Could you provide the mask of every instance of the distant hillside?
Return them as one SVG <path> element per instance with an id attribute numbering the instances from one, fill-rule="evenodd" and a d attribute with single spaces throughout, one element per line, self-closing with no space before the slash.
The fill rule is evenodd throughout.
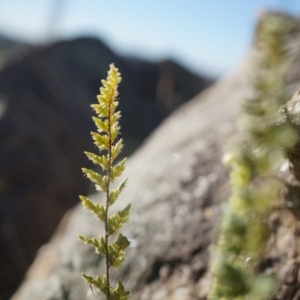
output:
<path id="1" fill-rule="evenodd" d="M 0 299 L 1 291 L 12 289 L 19 283 L 34 257 L 38 248 L 49 239 L 64 213 L 78 202 L 78 194 L 87 194 L 88 181 L 83 178 L 80 167 L 92 167 L 83 154 L 83 150 L 94 151 L 89 132 L 95 128 L 91 120 L 92 113 L 90 103 L 95 103 L 101 79 L 106 77 L 109 64 L 113 62 L 119 68 L 123 78 L 120 88 L 120 108 L 122 112 L 122 135 L 125 140 L 125 152 L 131 153 L 136 146 L 142 142 L 161 121 L 180 105 L 193 97 L 209 85 L 212 81 L 204 77 L 197 76 L 171 60 L 153 63 L 138 59 L 126 58 L 118 56 L 99 40 L 92 38 L 80 38 L 68 41 L 62 41 L 51 45 L 27 48 L 11 54 L 0 72 L 0 252 Z M 3 41 L 3 49 L 13 47 L 9 40 Z"/>
<path id="2" fill-rule="evenodd" d="M 19 48 L 19 51 L 21 48 L 28 47 L 29 44 L 24 42 L 19 41 L 9 37 L 1 33 L 0 34 L 0 67 L 3 66 L 3 65 L 8 58 L 8 55 L 10 55 L 16 50 L 17 52 Z"/>
<path id="3" fill-rule="evenodd" d="M 2 35 L 1 33 L 0 36 L 0 49 L 3 50 L 7 51 L 8 50 L 12 48 L 17 42 L 16 42 L 11 39 L 7 38 L 7 37 Z"/>

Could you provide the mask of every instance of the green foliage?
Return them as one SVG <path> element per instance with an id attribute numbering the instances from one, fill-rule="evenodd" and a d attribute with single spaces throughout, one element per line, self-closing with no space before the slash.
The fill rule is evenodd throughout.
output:
<path id="1" fill-rule="evenodd" d="M 278 16 L 272 16 L 263 21 L 258 32 L 257 47 L 260 51 L 260 59 L 257 73 L 252 81 L 255 93 L 254 97 L 248 100 L 244 106 L 244 138 L 242 142 L 232 154 L 226 156 L 225 162 L 232 167 L 231 176 L 232 192 L 219 231 L 219 238 L 214 251 L 212 269 L 214 280 L 209 296 L 210 300 L 220 299 L 225 300 L 257 300 L 270 299 L 276 288 L 275 280 L 264 275 L 257 274 L 257 268 L 270 233 L 266 221 L 271 209 L 271 203 L 280 197 L 280 193 L 282 188 L 281 183 L 276 177 L 276 172 L 282 161 L 282 154 L 295 144 L 297 136 L 293 128 L 287 123 L 280 124 L 279 108 L 287 98 L 284 92 L 284 72 L 287 65 L 287 52 L 285 40 L 291 32 L 291 26 Z"/>
<path id="2" fill-rule="evenodd" d="M 121 227 L 122 225 L 128 221 L 129 217 L 130 209 L 131 205 L 130 204 L 123 210 L 118 212 L 117 214 L 113 214 L 113 215 L 109 217 L 108 224 L 108 231 L 109 235 L 115 234 Z"/>
<path id="3" fill-rule="evenodd" d="M 125 209 L 109 216 L 109 207 L 114 204 L 123 189 L 124 189 L 127 179 L 123 180 L 116 189 L 111 190 L 110 184 L 116 180 L 125 171 L 126 158 L 119 162 L 114 164 L 115 160 L 121 151 L 123 146 L 123 139 L 117 139 L 120 129 L 118 121 L 121 115 L 119 111 L 115 111 L 118 105 L 116 99 L 118 95 L 117 87 L 121 80 L 121 76 L 117 69 L 111 64 L 109 69 L 107 80 L 102 80 L 103 87 L 100 88 L 101 94 L 97 96 L 99 103 L 91 106 L 99 117 L 92 117 L 98 132 L 92 132 L 91 135 L 95 145 L 101 152 L 105 150 L 106 154 L 97 155 L 89 152 L 85 152 L 86 156 L 95 164 L 100 166 L 105 174 L 103 175 L 88 169 L 82 168 L 83 173 L 95 184 L 97 190 L 104 192 L 106 196 L 106 200 L 105 205 L 94 203 L 86 197 L 79 196 L 83 206 L 95 214 L 98 219 L 104 223 L 105 230 L 105 234 L 98 239 L 81 236 L 78 237 L 86 244 L 94 248 L 97 254 L 104 256 L 106 261 L 106 270 L 102 280 L 98 275 L 96 278 L 83 274 L 82 275 L 86 282 L 95 287 L 101 292 L 106 295 L 107 300 L 127 300 L 130 292 L 125 290 L 123 284 L 119 281 L 115 289 L 110 286 L 110 267 L 118 268 L 123 262 L 126 248 L 131 244 L 126 237 L 120 234 L 115 242 L 109 243 L 109 237 L 117 233 L 124 223 L 128 221 L 131 207 L 130 203 Z"/>
<path id="4" fill-rule="evenodd" d="M 108 257 L 109 265 L 115 267 L 113 268 L 117 268 L 120 266 L 124 259 L 125 250 L 130 244 L 126 237 L 121 234 L 119 234 L 119 236 L 116 242 L 114 243 L 110 243 L 108 246 Z"/>

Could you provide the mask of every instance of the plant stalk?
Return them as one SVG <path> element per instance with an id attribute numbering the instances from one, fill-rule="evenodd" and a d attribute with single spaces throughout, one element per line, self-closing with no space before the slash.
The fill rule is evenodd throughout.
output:
<path id="1" fill-rule="evenodd" d="M 112 96 L 109 103 L 108 112 L 108 131 L 109 137 L 108 158 L 108 165 L 109 167 L 107 173 L 107 185 L 106 194 L 105 225 L 105 235 L 106 255 L 106 266 L 107 286 L 107 300 L 110 300 L 110 269 L 109 262 L 108 241 L 109 236 L 108 231 L 108 218 L 109 200 L 110 188 L 111 168 L 112 163 L 111 158 L 111 150 L 112 146 L 111 131 L 111 106 L 113 97 Z"/>

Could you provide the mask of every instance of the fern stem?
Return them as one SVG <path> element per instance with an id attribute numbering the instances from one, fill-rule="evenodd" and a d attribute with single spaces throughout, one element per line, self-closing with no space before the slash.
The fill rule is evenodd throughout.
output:
<path id="1" fill-rule="evenodd" d="M 110 268 L 109 261 L 108 242 L 109 235 L 108 230 L 108 219 L 109 199 L 110 189 L 111 173 L 112 161 L 111 157 L 112 141 L 111 134 L 112 136 L 111 123 L 111 109 L 112 103 L 114 99 L 114 94 L 113 94 L 110 99 L 108 109 L 108 134 L 109 144 L 107 157 L 108 159 L 107 182 L 106 196 L 105 221 L 105 234 L 106 256 L 106 265 L 107 287 L 107 300 L 110 300 Z"/>
<path id="2" fill-rule="evenodd" d="M 110 300 L 110 272 L 109 260 L 108 243 L 108 236 L 109 238 L 108 231 L 108 208 L 109 190 L 109 185 L 108 183 L 107 195 L 106 204 L 105 221 L 105 234 L 106 256 L 106 269 L 107 285 L 107 289 L 106 287 L 107 293 L 107 300 Z"/>

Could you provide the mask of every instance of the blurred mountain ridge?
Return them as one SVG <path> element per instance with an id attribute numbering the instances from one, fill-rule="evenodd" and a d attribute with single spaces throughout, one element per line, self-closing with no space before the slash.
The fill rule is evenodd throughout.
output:
<path id="1" fill-rule="evenodd" d="M 23 46 L 29 46 L 32 45 L 28 42 L 24 40 L 18 39 L 20 38 L 15 38 L 0 31 L 0 51 L 3 52 L 7 52 L 11 51 L 14 47 Z"/>

